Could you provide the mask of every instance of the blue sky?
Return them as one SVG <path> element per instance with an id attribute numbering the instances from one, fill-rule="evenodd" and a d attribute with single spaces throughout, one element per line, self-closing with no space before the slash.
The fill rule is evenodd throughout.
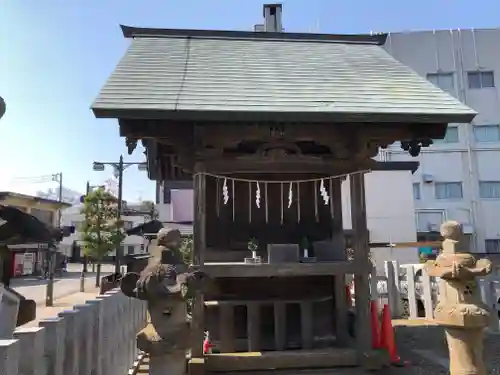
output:
<path id="1" fill-rule="evenodd" d="M 91 166 L 94 160 L 113 161 L 126 152 L 124 140 L 118 136 L 117 120 L 96 120 L 89 108 L 99 90 L 125 51 L 128 43 L 121 34 L 118 24 L 151 27 L 248 30 L 262 19 L 262 0 L 85 0 L 0 0 L 0 95 L 7 101 L 7 113 L 0 121 L 0 190 L 13 189 L 29 194 L 48 186 L 14 183 L 14 178 L 63 172 L 66 187 L 80 191 L 84 191 L 86 180 L 99 184 L 111 175 L 111 169 L 106 172 L 93 172 Z M 325 33 L 353 33 L 456 28 L 483 28 L 500 26 L 500 0 L 430 0 L 408 1 L 385 0 L 381 1 L 355 0 L 284 0 L 283 5 L 284 28 L 289 31 L 319 31 Z M 126 199 L 136 199 L 139 195 L 148 200 L 154 197 L 154 183 L 148 180 L 145 174 L 132 167 L 125 173 L 124 193 Z M 139 149 L 134 155 L 125 157 L 130 161 L 140 161 L 144 157 Z"/>

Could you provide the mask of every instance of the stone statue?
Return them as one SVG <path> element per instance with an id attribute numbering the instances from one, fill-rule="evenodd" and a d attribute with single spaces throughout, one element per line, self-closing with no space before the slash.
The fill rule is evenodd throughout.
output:
<path id="1" fill-rule="evenodd" d="M 137 348 L 149 354 L 150 358 L 150 374 L 158 374 L 181 375 L 185 374 L 186 354 L 191 342 L 190 333 L 190 320 L 187 313 L 187 305 L 186 301 L 196 290 L 201 288 L 205 278 L 203 273 L 185 264 L 182 259 L 182 255 L 179 249 L 181 242 L 181 233 L 177 230 L 162 228 L 157 235 L 157 245 L 152 247 L 152 257 L 148 265 L 140 274 L 127 273 L 122 280 L 121 289 L 127 296 L 147 301 L 148 307 L 148 321 L 147 326 L 137 334 Z"/>
<path id="2" fill-rule="evenodd" d="M 486 375 L 486 371 L 483 356 L 483 350 L 484 328 L 488 326 L 490 321 L 490 310 L 482 301 L 475 277 L 487 276 L 492 270 L 491 262 L 486 259 L 477 260 L 468 251 L 464 244 L 462 227 L 458 222 L 450 221 L 441 225 L 441 234 L 444 238 L 442 251 L 435 261 L 426 261 L 425 268 L 429 275 L 441 278 L 439 286 L 439 300 L 435 312 L 435 319 L 438 324 L 444 326 L 449 350 L 451 375 Z"/>

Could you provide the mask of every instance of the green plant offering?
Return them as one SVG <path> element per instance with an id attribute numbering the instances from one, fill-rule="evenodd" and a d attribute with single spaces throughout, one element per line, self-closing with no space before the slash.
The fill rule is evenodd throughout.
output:
<path id="1" fill-rule="evenodd" d="M 257 251 L 259 246 L 258 242 L 256 238 L 251 238 L 248 242 L 247 246 L 249 251 L 255 252 Z"/>

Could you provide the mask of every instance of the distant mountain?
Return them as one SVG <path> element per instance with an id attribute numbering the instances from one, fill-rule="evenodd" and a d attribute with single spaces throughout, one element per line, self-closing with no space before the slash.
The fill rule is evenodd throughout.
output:
<path id="1" fill-rule="evenodd" d="M 80 204 L 80 198 L 83 194 L 79 192 L 63 187 L 62 188 L 62 201 L 73 205 Z M 38 191 L 36 194 L 37 197 L 54 200 L 59 200 L 59 188 L 51 188 L 46 191 Z"/>

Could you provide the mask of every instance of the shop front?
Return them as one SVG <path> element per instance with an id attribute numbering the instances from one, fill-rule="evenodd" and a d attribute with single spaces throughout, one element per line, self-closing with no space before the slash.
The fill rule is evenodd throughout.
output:
<path id="1" fill-rule="evenodd" d="M 13 276 L 15 277 L 32 276 L 41 275 L 43 262 L 48 248 L 47 244 L 17 244 L 13 245 L 8 245 L 9 249 L 13 252 L 12 262 Z"/>

